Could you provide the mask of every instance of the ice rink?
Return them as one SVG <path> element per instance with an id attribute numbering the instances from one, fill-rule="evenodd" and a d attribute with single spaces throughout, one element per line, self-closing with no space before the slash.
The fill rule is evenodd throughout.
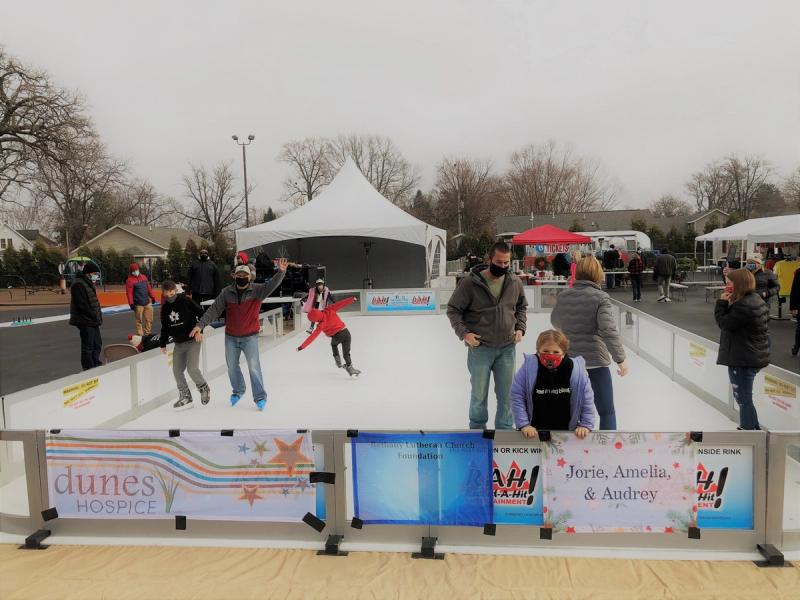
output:
<path id="1" fill-rule="evenodd" d="M 154 410 L 126 424 L 125 428 L 153 429 L 158 428 L 263 428 L 443 430 L 466 429 L 468 424 L 469 377 L 466 367 L 466 348 L 455 336 L 445 315 L 393 316 L 365 316 L 343 313 L 343 318 L 351 331 L 353 364 L 363 372 L 359 379 L 352 379 L 334 364 L 328 338 L 320 337 L 306 351 L 295 352 L 306 334 L 283 339 L 279 345 L 269 348 L 260 356 L 269 401 L 263 414 L 257 411 L 249 391 L 236 407 L 229 406 L 230 387 L 226 373 L 211 380 L 212 400 L 208 406 L 200 406 L 194 388 L 195 408 L 180 412 L 172 410 L 173 399 Z M 632 431 L 733 430 L 736 424 L 636 355 L 629 351 L 630 373 L 625 377 L 613 376 L 619 429 Z M 548 314 L 528 313 L 528 334 L 518 348 L 517 365 L 521 365 L 522 353 L 535 353 L 535 340 L 539 332 L 550 327 Z M 489 391 L 490 428 L 494 417 L 494 392 Z"/>

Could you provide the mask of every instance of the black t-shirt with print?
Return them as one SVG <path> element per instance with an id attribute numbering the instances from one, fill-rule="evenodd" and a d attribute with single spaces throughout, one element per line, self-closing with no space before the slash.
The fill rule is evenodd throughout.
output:
<path id="1" fill-rule="evenodd" d="M 537 379 L 532 393 L 533 407 L 531 425 L 536 429 L 560 431 L 568 430 L 571 412 L 570 407 L 571 392 L 570 385 L 573 362 L 569 357 L 565 357 L 557 369 L 552 370 L 539 365 Z"/>

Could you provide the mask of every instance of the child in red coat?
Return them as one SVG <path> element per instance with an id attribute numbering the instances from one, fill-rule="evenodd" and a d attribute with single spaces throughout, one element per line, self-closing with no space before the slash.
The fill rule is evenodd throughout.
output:
<path id="1" fill-rule="evenodd" d="M 334 359 L 338 368 L 343 367 L 338 348 L 341 344 L 344 357 L 344 367 L 350 376 L 356 376 L 361 373 L 352 366 L 350 353 L 351 343 L 351 335 L 343 321 L 339 318 L 337 311 L 355 302 L 357 298 L 351 297 L 328 306 L 324 310 L 312 309 L 308 314 L 309 320 L 318 324 L 317 328 L 303 343 L 296 351 L 300 351 L 306 348 L 323 332 L 330 338 Z"/>

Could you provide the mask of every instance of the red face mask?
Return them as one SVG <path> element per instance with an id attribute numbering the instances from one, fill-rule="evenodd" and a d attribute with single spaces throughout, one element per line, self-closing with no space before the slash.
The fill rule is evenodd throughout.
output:
<path id="1" fill-rule="evenodd" d="M 541 365 L 547 368 L 551 369 L 555 369 L 559 367 L 563 360 L 564 356 L 563 354 L 540 354 L 539 357 L 539 361 Z"/>
<path id="2" fill-rule="evenodd" d="M 734 286 L 732 285 L 727 285 L 724 290 L 724 292 L 728 294 L 732 294 L 734 290 Z"/>

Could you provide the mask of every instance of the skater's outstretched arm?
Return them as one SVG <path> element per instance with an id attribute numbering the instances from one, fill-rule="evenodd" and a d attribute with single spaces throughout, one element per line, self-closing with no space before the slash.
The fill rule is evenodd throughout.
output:
<path id="1" fill-rule="evenodd" d="M 354 303 L 356 301 L 356 297 L 350 297 L 330 305 L 331 306 L 327 307 L 335 312 L 349 305 Z"/>
<path id="2" fill-rule="evenodd" d="M 305 340 L 301 346 L 297 348 L 298 352 L 308 347 L 322 332 L 321 322 L 317 327 L 311 335 Z"/>

